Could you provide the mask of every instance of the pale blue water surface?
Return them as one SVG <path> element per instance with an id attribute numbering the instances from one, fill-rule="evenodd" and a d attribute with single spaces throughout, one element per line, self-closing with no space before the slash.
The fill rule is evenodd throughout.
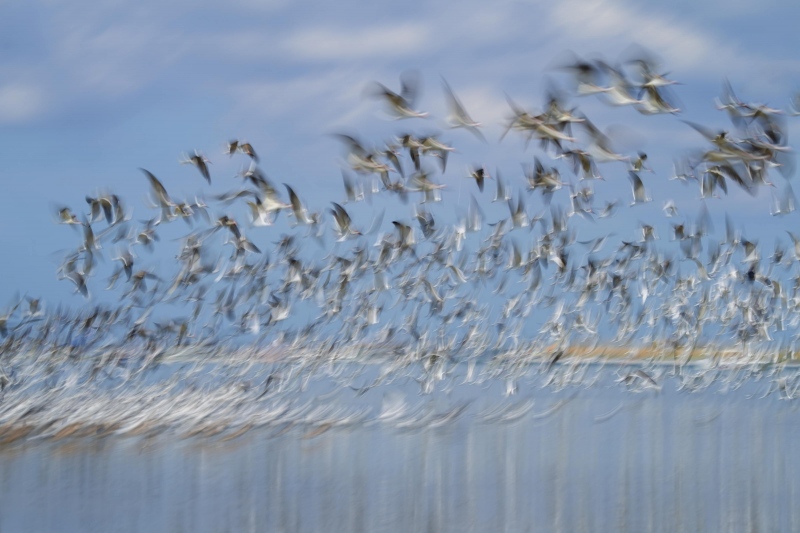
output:
<path id="1" fill-rule="evenodd" d="M 149 436 L 114 436 L 67 439 L 31 439 L 5 445 L 0 451 L 0 532 L 144 531 L 413 532 L 419 531 L 666 532 L 787 532 L 800 530 L 800 458 L 795 448 L 800 439 L 800 403 L 776 392 L 767 379 L 728 380 L 723 373 L 715 376 L 712 385 L 693 391 L 665 371 L 659 378 L 659 388 L 631 388 L 618 381 L 624 370 L 606 369 L 590 384 L 555 386 L 537 373 L 518 379 L 514 395 L 500 378 L 469 384 L 458 380 L 425 396 L 413 378 L 398 379 L 370 390 L 338 389 L 323 378 L 310 381 L 305 389 L 291 394 L 360 415 L 355 422 L 339 426 L 309 423 L 309 416 L 240 434 L 188 437 L 167 431 Z M 402 404 L 406 414 L 393 418 L 392 409 Z"/>

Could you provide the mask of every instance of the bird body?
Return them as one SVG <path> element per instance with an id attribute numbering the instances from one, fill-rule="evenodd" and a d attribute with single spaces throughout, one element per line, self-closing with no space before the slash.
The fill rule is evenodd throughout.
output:
<path id="1" fill-rule="evenodd" d="M 416 73 L 412 72 L 405 72 L 401 77 L 401 92 L 397 94 L 380 83 L 375 82 L 372 92 L 375 96 L 381 98 L 387 103 L 387 107 L 392 116 L 397 119 L 418 118 L 424 118 L 428 116 L 427 112 L 414 111 L 413 106 L 418 94 L 418 78 Z"/>
<path id="2" fill-rule="evenodd" d="M 196 151 L 193 155 L 189 156 L 187 155 L 184 159 L 179 161 L 182 164 L 190 164 L 195 166 L 200 172 L 204 179 L 210 184 L 211 182 L 210 172 L 208 166 L 210 161 L 202 155 Z"/>

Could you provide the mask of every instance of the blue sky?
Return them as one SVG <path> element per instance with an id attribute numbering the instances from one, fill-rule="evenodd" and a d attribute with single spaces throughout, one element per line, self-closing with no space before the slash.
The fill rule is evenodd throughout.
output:
<path id="1" fill-rule="evenodd" d="M 343 198 L 340 168 L 343 147 L 329 134 L 348 131 L 375 145 L 399 132 L 439 133 L 457 148 L 441 181 L 449 186 L 446 201 L 465 209 L 475 186 L 462 179 L 468 165 L 478 163 L 500 171 L 521 190 L 521 165 L 538 153 L 513 134 L 498 143 L 508 111 L 506 94 L 525 107 L 541 107 L 548 78 L 566 87 L 569 78 L 552 68 L 570 50 L 583 57 L 601 57 L 613 62 L 635 43 L 655 52 L 671 77 L 684 83 L 673 90 L 683 112 L 678 116 L 641 116 L 631 108 L 611 108 L 593 96 L 571 100 L 601 128 L 616 127 L 628 153 L 647 151 L 656 176 L 645 178 L 654 203 L 624 211 L 599 231 L 632 232 L 638 220 L 663 219 L 660 208 L 666 198 L 674 198 L 688 215 L 698 206 L 699 190 L 667 181 L 674 154 L 704 146 L 703 137 L 677 119 L 683 118 L 715 127 L 730 127 L 726 117 L 713 106 L 726 76 L 742 99 L 787 108 L 790 95 L 800 87 L 800 61 L 797 57 L 800 5 L 786 1 L 675 2 L 671 4 L 617 0 L 567 1 L 347 3 L 230 0 L 226 2 L 11 2 L 0 7 L 0 181 L 5 189 L 0 197 L 0 306 L 17 293 L 78 304 L 70 282 L 56 280 L 56 269 L 66 250 L 78 244 L 78 236 L 55 221 L 54 206 L 69 205 L 77 212 L 87 212 L 83 196 L 110 189 L 127 201 L 139 221 L 153 216 L 144 203 L 148 185 L 137 167 L 145 167 L 160 177 L 173 196 L 190 198 L 230 190 L 245 159 L 223 156 L 224 143 L 232 137 L 250 141 L 262 158 L 261 168 L 277 183 L 289 182 L 315 211 Z M 755 199 L 733 189 L 727 199 L 708 203 L 714 217 L 728 210 L 752 236 L 786 239 L 784 230 L 797 227 L 798 212 L 785 217 L 769 217 L 770 192 L 763 189 Z M 419 107 L 431 113 L 430 120 L 387 121 L 380 102 L 364 96 L 373 80 L 398 90 L 400 72 L 416 68 L 423 79 Z M 486 145 L 464 131 L 447 131 L 441 121 L 447 112 L 439 78 L 444 75 L 474 118 L 485 124 Z M 602 197 L 631 200 L 624 164 L 603 166 Z M 209 188 L 193 167 L 177 164 L 183 153 L 197 149 L 210 157 L 213 186 Z M 171 249 L 149 260 L 155 266 L 170 261 Z M 797 123 L 790 120 L 790 143 L 796 139 Z M 501 214 L 487 208 L 488 220 Z"/>

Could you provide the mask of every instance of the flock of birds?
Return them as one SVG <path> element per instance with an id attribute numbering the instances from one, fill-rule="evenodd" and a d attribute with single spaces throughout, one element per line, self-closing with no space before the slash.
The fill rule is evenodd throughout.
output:
<path id="1" fill-rule="evenodd" d="M 48 309 L 38 298 L 19 298 L 0 312 L 0 428 L 55 433 L 103 413 L 112 428 L 166 427 L 169 419 L 207 421 L 221 410 L 245 409 L 237 399 L 268 401 L 287 379 L 322 369 L 372 360 L 382 367 L 373 384 L 356 384 L 356 377 L 340 380 L 360 394 L 399 375 L 415 379 L 426 394 L 458 378 L 473 383 L 481 376 L 504 376 L 508 396 L 516 393 L 516 379 L 535 367 L 546 385 L 573 383 L 598 361 L 642 359 L 635 371 L 619 365 L 619 382 L 632 389 L 658 388 L 668 371 L 686 388 L 697 388 L 727 364 L 770 378 L 782 397 L 792 398 L 800 381 L 789 363 L 795 359 L 794 333 L 800 324 L 800 236 L 791 232 L 770 251 L 748 238 L 727 218 L 724 232 L 716 236 L 707 209 L 683 218 L 675 200 L 663 200 L 663 216 L 670 218 L 671 235 L 660 240 L 654 226 L 644 223 L 617 240 L 601 227 L 624 206 L 650 203 L 647 180 L 668 179 L 649 168 L 646 153 L 617 153 L 612 139 L 567 100 L 573 97 L 598 98 L 612 106 L 630 106 L 645 115 L 680 113 L 670 92 L 675 84 L 650 58 L 634 58 L 618 66 L 578 58 L 558 66 L 571 78 L 573 93 L 550 89 L 541 110 L 528 110 L 508 98 L 510 111 L 502 137 L 515 133 L 538 144 L 538 154 L 515 180 L 477 164 L 455 179 L 446 169 L 456 148 L 438 136 L 403 132 L 375 147 L 347 133 L 332 136 L 344 147 L 342 198 L 312 209 L 292 185 L 274 183 L 263 170 L 255 147 L 240 140 L 229 141 L 223 155 L 246 162 L 239 186 L 222 193 L 182 201 L 169 192 L 170 183 L 141 168 L 142 182 L 149 187 L 151 218 L 135 221 L 125 200 L 108 191 L 87 197 L 84 209 L 56 208 L 59 223 L 72 227 L 78 244 L 67 252 L 57 271 L 87 302 L 78 309 Z M 703 199 L 727 196 L 731 185 L 753 196 L 773 184 L 771 178 L 793 174 L 793 156 L 787 137 L 787 116 L 799 114 L 800 101 L 785 110 L 740 100 L 728 82 L 715 105 L 732 120 L 728 131 L 683 121 L 704 139 L 696 151 L 677 157 L 671 178 L 695 185 Z M 399 92 L 375 82 L 367 90 L 399 124 L 424 123 L 429 114 L 418 109 L 419 82 L 416 73 L 403 73 Z M 466 130 L 481 142 L 488 142 L 482 124 L 474 120 L 448 83 L 442 79 L 450 128 Z M 594 191 L 627 172 L 632 195 L 597 204 Z M 209 361 L 231 370 L 232 378 L 187 385 Z M 204 153 L 183 156 L 208 185 L 220 183 Z M 156 247 L 178 241 L 173 272 L 155 269 Z M 794 210 L 794 199 L 787 181 L 772 213 L 783 216 Z M 169 363 L 194 368 L 194 375 L 170 374 L 155 386 L 150 380 Z M 447 210 L 446 196 L 470 188 L 468 206 Z M 259 425 L 253 409 L 250 418 L 234 427 Z M 698 358 L 704 361 L 700 371 L 687 371 Z M 96 410 L 79 407 L 94 397 Z M 491 220 L 483 211 L 504 212 Z"/>

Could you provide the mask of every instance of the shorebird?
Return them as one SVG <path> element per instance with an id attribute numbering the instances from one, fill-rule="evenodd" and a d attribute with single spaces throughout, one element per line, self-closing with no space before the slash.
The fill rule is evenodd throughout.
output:
<path id="1" fill-rule="evenodd" d="M 195 166 L 199 170 L 201 174 L 206 180 L 210 185 L 211 181 L 210 174 L 207 164 L 211 162 L 201 154 L 196 151 L 190 156 L 185 154 L 183 159 L 178 161 L 182 164 L 191 164 Z"/>
<path id="2" fill-rule="evenodd" d="M 528 182 L 528 190 L 534 190 L 541 189 L 543 192 L 543 196 L 546 202 L 549 203 L 554 192 L 558 190 L 562 187 L 562 183 L 559 172 L 554 166 L 546 170 L 541 162 L 538 158 L 534 158 L 534 164 L 532 168 L 529 166 L 522 166 L 525 170 L 525 176 Z"/>
<path id="3" fill-rule="evenodd" d="M 233 140 L 228 141 L 227 146 L 225 152 L 225 154 L 231 156 L 231 157 L 237 152 L 238 144 L 239 146 L 239 141 L 235 139 Z"/>
<path id="4" fill-rule="evenodd" d="M 339 204 L 335 202 L 331 202 L 334 207 L 331 210 L 335 225 L 334 229 L 340 242 L 350 237 L 363 235 L 362 233 L 352 227 L 351 218 L 345 209 Z"/>
<path id="5" fill-rule="evenodd" d="M 773 192 L 772 197 L 772 206 L 769 213 L 774 216 L 782 216 L 791 213 L 795 210 L 796 199 L 791 187 L 788 183 L 779 195 Z"/>
<path id="6" fill-rule="evenodd" d="M 577 108 L 568 109 L 563 105 L 564 96 L 563 92 L 554 85 L 549 85 L 546 96 L 545 115 L 548 119 L 554 123 L 564 127 L 565 131 L 570 134 L 571 124 L 583 122 L 584 119 L 576 114 Z"/>
<path id="7" fill-rule="evenodd" d="M 492 202 L 502 201 L 506 201 L 510 199 L 511 195 L 507 187 L 500 174 L 499 170 L 496 170 L 495 175 L 496 188 L 495 195 Z"/>
<path id="8" fill-rule="evenodd" d="M 637 104 L 637 108 L 641 113 L 649 115 L 658 114 L 678 114 L 681 110 L 670 104 L 664 96 L 663 90 L 659 90 L 656 86 L 646 86 L 642 95 L 640 95 L 640 99 Z"/>
<path id="9" fill-rule="evenodd" d="M 651 201 L 647 194 L 643 184 L 639 176 L 634 171 L 629 171 L 629 178 L 631 181 L 634 201 L 630 204 L 631 206 L 649 202 Z"/>
<path id="10" fill-rule="evenodd" d="M 87 196 L 85 198 L 86 202 L 90 205 L 90 222 L 96 222 L 104 218 L 109 225 L 114 225 L 124 220 L 125 216 L 123 207 L 119 198 L 116 194 L 108 194 L 96 198 Z"/>
<path id="11" fill-rule="evenodd" d="M 667 217 L 671 218 L 677 216 L 678 212 L 675 202 L 671 199 L 667 199 L 663 205 L 662 210 Z"/>
<path id="12" fill-rule="evenodd" d="M 259 162 L 259 158 L 251 144 L 248 142 L 238 143 L 238 150 L 251 158 L 255 163 Z"/>
<path id="13" fill-rule="evenodd" d="M 709 186 L 711 194 L 718 187 L 727 194 L 727 189 L 726 178 L 731 180 L 739 186 L 743 190 L 754 197 L 755 193 L 753 188 L 753 184 L 749 175 L 744 173 L 739 173 L 731 164 L 720 164 L 707 167 L 704 176 L 709 176 L 712 180 Z M 704 189 L 704 193 L 709 192 Z"/>
<path id="14" fill-rule="evenodd" d="M 611 104 L 616 106 L 635 105 L 642 104 L 641 100 L 633 96 L 633 86 L 627 79 L 624 73 L 620 70 L 611 66 L 605 62 L 599 61 L 599 66 L 604 71 L 612 84 L 604 90 L 603 93 Z"/>
<path id="15" fill-rule="evenodd" d="M 370 93 L 381 98 L 388 104 L 388 108 L 390 112 L 396 119 L 412 118 L 423 118 L 428 116 L 427 112 L 414 111 L 413 107 L 419 91 L 419 82 L 417 73 L 413 72 L 406 72 L 401 75 L 401 91 L 399 94 L 392 91 L 385 86 L 377 82 L 374 82 L 374 88 Z"/>
<path id="16" fill-rule="evenodd" d="M 557 158 L 567 158 L 572 164 L 573 173 L 580 176 L 581 180 L 603 179 L 601 175 L 597 172 L 597 167 L 592 156 L 589 152 L 576 148 L 562 152 Z"/>
<path id="17" fill-rule="evenodd" d="M 653 170 L 645 165 L 648 158 L 647 154 L 640 151 L 635 159 L 630 162 L 630 170 L 638 173 L 644 171 L 653 172 Z"/>
<path id="18" fill-rule="evenodd" d="M 346 144 L 348 148 L 347 162 L 351 169 L 361 174 L 386 173 L 394 171 L 389 166 L 378 159 L 378 154 L 373 151 L 368 150 L 354 137 L 344 134 L 333 135 Z"/>
<path id="19" fill-rule="evenodd" d="M 273 190 L 271 193 L 261 196 L 254 194 L 254 201 L 248 201 L 247 203 L 250 209 L 252 222 L 254 226 L 269 226 L 273 224 L 278 214 L 281 210 L 289 209 L 293 208 L 292 204 L 281 201 L 277 195 L 277 191 Z"/>
<path id="20" fill-rule="evenodd" d="M 485 178 L 491 178 L 491 176 L 487 173 L 483 167 L 473 167 L 473 169 L 469 170 L 470 174 L 466 177 L 469 179 L 474 179 L 478 187 L 479 191 L 483 192 L 484 188 L 484 182 Z"/>
<path id="21" fill-rule="evenodd" d="M 510 214 L 510 218 L 513 228 L 522 228 L 530 226 L 530 221 L 526 209 L 523 196 L 520 194 L 517 198 L 516 205 L 511 197 L 507 201 Z"/>
<path id="22" fill-rule="evenodd" d="M 465 128 L 482 141 L 486 142 L 486 139 L 480 131 L 481 123 L 474 121 L 466 111 L 464 107 L 450 87 L 446 80 L 442 77 L 442 81 L 450 113 L 447 119 L 447 121 L 451 128 Z"/>
<path id="23" fill-rule="evenodd" d="M 0 316 L 0 335 L 4 338 L 8 336 L 8 322 L 11 318 L 21 302 L 19 299 L 12 308 Z"/>
<path id="24" fill-rule="evenodd" d="M 419 139 L 419 150 L 423 155 L 431 153 L 440 159 L 441 162 L 442 172 L 445 172 L 449 153 L 455 151 L 455 148 L 444 143 L 438 140 L 437 136 L 428 136 Z"/>
<path id="25" fill-rule="evenodd" d="M 319 217 L 316 213 L 310 215 L 306 207 L 304 206 L 295 192 L 289 185 L 284 183 L 289 195 L 292 210 L 297 224 L 304 225 L 310 225 L 318 223 Z"/>
<path id="26" fill-rule="evenodd" d="M 666 78 L 670 73 L 659 74 L 656 70 L 657 66 L 651 59 L 638 58 L 628 62 L 637 64 L 641 80 L 639 86 L 643 88 L 659 88 L 671 85 L 680 84 L 680 82 Z"/>
<path id="27" fill-rule="evenodd" d="M 401 253 L 409 250 L 413 252 L 413 248 L 416 243 L 414 236 L 413 227 L 398 221 L 392 221 L 392 223 L 398 231 L 398 247 Z"/>
<path id="28" fill-rule="evenodd" d="M 611 146 L 611 139 L 597 128 L 593 123 L 584 117 L 585 119 L 582 125 L 591 138 L 590 146 L 587 150 L 594 158 L 597 162 L 622 161 L 626 161 L 629 157 L 616 153 Z"/>
<path id="29" fill-rule="evenodd" d="M 152 251 L 155 242 L 160 240 L 158 235 L 156 232 L 156 227 L 160 224 L 161 220 L 160 218 L 153 218 L 144 222 L 144 226 L 141 230 L 133 232 L 131 236 L 133 240 L 132 244 L 141 244 Z"/>
<path id="30" fill-rule="evenodd" d="M 431 213 L 427 210 L 423 208 L 415 208 L 414 216 L 418 222 L 423 233 L 424 238 L 429 239 L 435 234 L 435 221 Z"/>
<path id="31" fill-rule="evenodd" d="M 75 214 L 67 207 L 63 207 L 58 210 L 59 221 L 61 224 L 76 225 L 82 224 Z"/>
<path id="32" fill-rule="evenodd" d="M 158 205 L 161 209 L 164 220 L 171 220 L 172 214 L 172 209 L 175 205 L 161 182 L 151 173 L 142 168 L 140 170 L 145 174 L 149 181 L 156 201 Z"/>
<path id="33" fill-rule="evenodd" d="M 424 194 L 424 202 L 437 202 L 441 200 L 440 190 L 445 188 L 445 185 L 432 182 L 429 178 L 428 173 L 421 171 L 416 173 L 410 178 L 410 183 L 412 187 L 407 189 L 408 191 L 421 192 Z"/>
<path id="34" fill-rule="evenodd" d="M 581 59 L 574 55 L 573 60 L 567 63 L 556 67 L 557 69 L 571 72 L 575 79 L 577 85 L 576 90 L 578 95 L 588 95 L 600 93 L 607 91 L 608 89 L 598 85 L 602 77 L 602 72 L 598 65 L 592 62 Z"/>
<path id="35" fill-rule="evenodd" d="M 576 142 L 575 138 L 565 133 L 564 130 L 569 123 L 559 122 L 555 122 L 546 115 L 533 115 L 520 107 L 512 100 L 507 96 L 507 100 L 513 112 L 513 116 L 509 119 L 508 124 L 500 138 L 501 142 L 510 129 L 525 132 L 528 141 L 533 137 L 537 138 L 546 146 L 550 144 L 555 145 L 559 152 L 563 152 L 562 146 L 562 142 Z M 579 117 L 582 122 L 586 118 Z"/>
<path id="36" fill-rule="evenodd" d="M 352 177 L 343 169 L 341 173 L 342 175 L 346 198 L 345 203 L 350 202 L 357 202 L 365 200 L 365 194 L 363 188 L 359 182 Z"/>
<path id="37" fill-rule="evenodd" d="M 120 273 L 124 272 L 129 282 L 133 273 L 133 266 L 135 261 L 134 256 L 130 250 L 126 250 L 120 253 L 119 257 L 113 259 L 116 261 L 120 261 L 121 265 L 119 268 Z"/>

